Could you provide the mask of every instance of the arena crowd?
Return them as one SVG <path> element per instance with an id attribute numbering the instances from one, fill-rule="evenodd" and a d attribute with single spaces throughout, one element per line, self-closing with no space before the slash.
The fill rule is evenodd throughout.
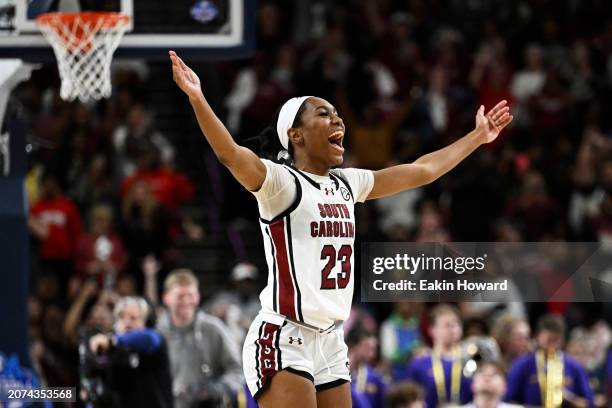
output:
<path id="1" fill-rule="evenodd" d="M 560 0 L 508 1 L 406 0 L 302 1 L 287 2 L 263 0 L 258 3 L 256 52 L 252 58 L 236 61 L 192 62 L 203 82 L 204 93 L 238 141 L 257 150 L 252 139 L 289 96 L 314 94 L 334 103 L 347 126 L 345 166 L 375 169 L 409 161 L 449 143 L 473 128 L 475 110 L 505 98 L 512 107 L 516 120 L 497 142 L 480 149 L 456 169 L 432 185 L 357 207 L 356 242 L 521 242 L 591 241 L 610 249 L 612 225 L 612 12 L 606 1 Z M 30 152 L 27 185 L 30 209 L 31 269 L 29 320 L 32 359 L 43 385 L 79 387 L 81 399 L 75 406 L 103 404 L 98 382 L 107 384 L 125 406 L 145 406 L 125 384 L 141 386 L 153 406 L 195 407 L 252 405 L 241 378 L 240 349 L 247 329 L 259 306 L 257 297 L 266 275 L 255 200 L 218 164 L 200 134 L 187 101 L 173 85 L 169 62 L 116 61 L 111 99 L 91 104 L 61 101 L 55 64 L 46 65 L 18 88 L 11 102 L 27 122 Z M 563 401 L 575 407 L 609 407 L 612 402 L 612 304 L 555 302 L 468 303 L 455 305 L 361 303 L 357 288 L 351 317 L 344 327 L 351 362 L 354 407 L 433 407 L 444 404 L 484 407 L 499 401 L 538 405 L 544 396 L 537 382 L 541 358 L 562 365 L 566 379 Z M 455 350 L 477 366 L 455 368 L 453 361 L 435 357 L 441 351 Z M 111 370 L 101 360 L 105 352 L 123 348 L 131 352 Z M 442 384 L 426 374 L 428 367 L 448 372 L 453 384 Z M 140 355 L 141 368 L 150 375 L 125 375 L 135 355 Z M 534 271 L 543 286 L 554 270 Z M 115 332 L 114 338 L 95 336 Z"/>

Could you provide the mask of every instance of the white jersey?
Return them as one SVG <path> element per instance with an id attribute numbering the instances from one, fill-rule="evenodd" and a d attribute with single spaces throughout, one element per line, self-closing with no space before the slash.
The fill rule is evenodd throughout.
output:
<path id="1" fill-rule="evenodd" d="M 350 169 L 336 169 L 331 171 L 328 178 L 300 171 L 294 168 L 263 160 L 267 168 L 267 175 L 261 189 L 254 193 L 257 198 L 261 216 L 260 221 L 269 273 L 267 285 L 260 295 L 263 313 L 283 316 L 296 322 L 324 329 L 348 318 L 351 306 L 354 284 L 353 268 L 355 252 L 354 248 L 355 228 L 354 203 L 364 201 L 373 187 L 373 174 L 370 170 Z"/>

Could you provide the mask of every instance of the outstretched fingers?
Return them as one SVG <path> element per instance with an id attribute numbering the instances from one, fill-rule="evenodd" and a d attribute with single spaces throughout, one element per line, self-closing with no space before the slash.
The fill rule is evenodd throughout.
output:
<path id="1" fill-rule="evenodd" d="M 504 128 L 512 122 L 513 118 L 513 116 L 507 112 L 502 115 L 496 118 L 497 119 L 488 118 L 490 124 L 495 128 L 496 128 L 501 131 Z"/>
<path id="2" fill-rule="evenodd" d="M 489 112 L 487 116 L 492 119 L 492 120 L 497 121 L 505 115 L 509 114 L 510 108 L 506 106 L 500 109 L 495 112 Z"/>
<path id="3" fill-rule="evenodd" d="M 490 116 L 495 114 L 501 110 L 507 105 L 507 101 L 506 100 L 502 100 L 497 104 L 488 112 L 487 116 Z"/>
<path id="4" fill-rule="evenodd" d="M 502 117 L 499 122 L 500 122 L 498 126 L 502 129 L 509 125 L 512 121 L 514 117 L 512 116 L 514 115 L 507 114 L 503 116 Z"/>

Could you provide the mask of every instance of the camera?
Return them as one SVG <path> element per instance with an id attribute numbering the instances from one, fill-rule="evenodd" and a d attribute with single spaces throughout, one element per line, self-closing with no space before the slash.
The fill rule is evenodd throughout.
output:
<path id="1" fill-rule="evenodd" d="M 79 335 L 79 343 L 78 347 L 79 359 L 80 397 L 84 402 L 90 402 L 93 407 L 97 407 L 120 406 L 118 394 L 112 390 L 112 350 L 97 353 L 93 353 L 89 348 L 89 340 L 93 335 L 101 333 L 96 330 L 83 330 Z"/>

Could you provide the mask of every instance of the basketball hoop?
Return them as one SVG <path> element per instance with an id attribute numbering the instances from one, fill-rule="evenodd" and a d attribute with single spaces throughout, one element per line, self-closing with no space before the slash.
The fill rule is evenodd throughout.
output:
<path id="1" fill-rule="evenodd" d="M 130 23 L 130 16 L 121 13 L 101 12 L 59 13 L 41 14 L 36 20 L 39 27 L 45 37 L 52 46 L 58 62 L 59 71 L 62 82 L 60 96 L 65 100 L 73 100 L 77 98 L 83 102 L 92 99 L 108 98 L 111 94 L 110 69 L 113 54 L 117 47 L 124 33 L 128 30 Z"/>

